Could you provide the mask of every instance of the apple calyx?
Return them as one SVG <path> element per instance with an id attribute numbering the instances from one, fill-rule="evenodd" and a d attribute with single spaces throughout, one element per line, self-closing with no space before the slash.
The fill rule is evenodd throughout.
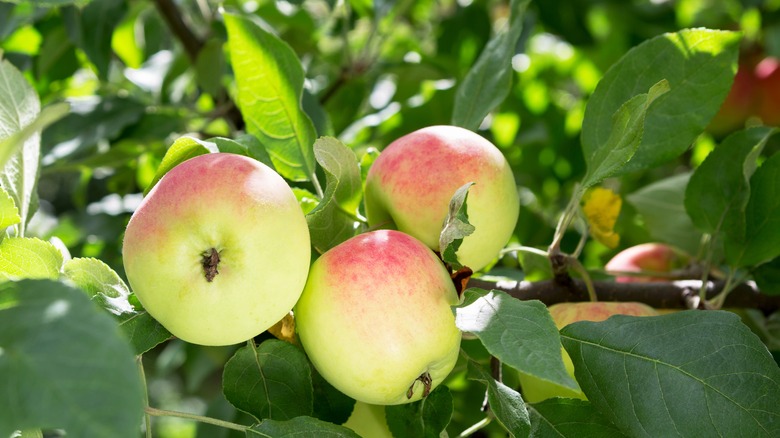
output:
<path id="1" fill-rule="evenodd" d="M 426 371 L 419 376 L 412 384 L 409 388 L 407 392 L 407 399 L 411 399 L 414 394 L 414 388 L 415 384 L 419 381 L 423 384 L 424 388 L 422 398 L 427 397 L 431 391 L 432 387 L 432 378 L 430 374 Z"/>
<path id="2" fill-rule="evenodd" d="M 213 247 L 203 253 L 201 262 L 204 271 L 205 277 L 208 282 L 212 282 L 218 273 L 219 275 L 218 267 L 220 260 L 219 252 Z"/>

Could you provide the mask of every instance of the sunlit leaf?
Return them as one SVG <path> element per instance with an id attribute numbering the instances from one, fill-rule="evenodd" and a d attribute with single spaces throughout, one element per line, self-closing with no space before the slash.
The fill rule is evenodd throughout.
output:
<path id="1" fill-rule="evenodd" d="M 450 201 L 448 211 L 439 239 L 439 248 L 443 261 L 449 264 L 456 270 L 461 268 L 462 264 L 458 261 L 457 252 L 464 238 L 470 235 L 474 232 L 475 228 L 468 220 L 467 203 L 469 189 L 475 184 L 473 182 L 469 182 L 458 188 Z"/>
<path id="2" fill-rule="evenodd" d="M 622 201 L 620 197 L 608 188 L 596 187 L 588 191 L 583 198 L 582 210 L 589 225 L 590 232 L 595 239 L 610 248 L 616 248 L 619 242 L 620 236 L 613 230 L 621 209 Z"/>
<path id="3" fill-rule="evenodd" d="M 37 238 L 10 237 L 0 241 L 0 279 L 55 279 L 59 277 L 63 261 L 62 253 L 52 244 Z"/>

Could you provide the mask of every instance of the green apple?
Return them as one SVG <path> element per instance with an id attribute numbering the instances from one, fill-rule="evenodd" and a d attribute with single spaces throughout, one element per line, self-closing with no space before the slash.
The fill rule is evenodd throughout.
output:
<path id="1" fill-rule="evenodd" d="M 663 243 L 645 243 L 630 247 L 616 254 L 605 266 L 606 271 L 621 272 L 667 273 L 686 266 L 690 259 L 681 251 Z M 635 282 L 647 282 L 668 281 L 667 277 L 651 276 L 637 276 L 619 275 L 615 278 L 616 282 L 628 283 Z"/>
<path id="2" fill-rule="evenodd" d="M 452 280 L 438 257 L 422 243 L 410 236 L 394 230 L 378 230 L 356 236 L 326 252 L 313 263 L 304 291 L 294 309 L 297 331 L 302 345 L 315 367 L 326 380 L 343 393 L 355 399 L 369 404 L 388 405 L 407 403 L 421 399 L 440 383 L 451 371 L 458 357 L 461 335 L 457 328 L 451 307 L 459 302 Z"/>
<path id="3" fill-rule="evenodd" d="M 384 149 L 367 174 L 365 193 L 366 214 L 370 225 L 376 227 L 394 227 L 417 238 L 434 250 L 438 250 L 439 236 L 448 212 L 449 202 L 457 189 L 468 182 L 475 182 L 468 194 L 467 208 L 469 221 L 476 229 L 473 234 L 465 238 L 457 253 L 460 263 L 478 272 L 495 258 L 511 237 L 519 215 L 519 197 L 512 170 L 500 150 L 487 140 L 471 131 L 453 126 L 432 126 L 415 131 L 396 140 Z"/>
<path id="4" fill-rule="evenodd" d="M 353 411 L 349 419 L 342 425 L 352 430 L 364 438 L 393 438 L 386 421 L 385 406 L 381 405 L 370 405 L 356 400 Z"/>
<path id="5" fill-rule="evenodd" d="M 659 315 L 655 309 L 642 303 L 634 302 L 582 302 L 578 303 L 561 303 L 550 306 L 549 311 L 558 328 L 559 329 L 578 321 L 591 321 L 596 322 L 603 321 L 614 315 L 649 316 Z M 585 400 L 587 396 L 580 390 L 573 390 L 542 380 L 530 375 L 519 373 L 519 378 L 523 393 L 523 397 L 526 402 L 535 403 L 553 397 L 559 397 L 576 398 Z M 561 347 L 564 364 L 569 375 L 574 379 L 574 366 L 568 353 Z"/>
<path id="6" fill-rule="evenodd" d="M 274 170 L 253 159 L 235 154 L 213 153 L 191 158 L 170 170 L 147 195 L 129 221 L 123 241 L 123 256 L 125 271 L 131 287 L 146 310 L 174 335 L 187 342 L 204 345 L 228 345 L 242 342 L 259 334 L 284 317 L 295 304 L 305 284 L 310 261 L 310 242 L 307 223 L 290 187 Z"/>

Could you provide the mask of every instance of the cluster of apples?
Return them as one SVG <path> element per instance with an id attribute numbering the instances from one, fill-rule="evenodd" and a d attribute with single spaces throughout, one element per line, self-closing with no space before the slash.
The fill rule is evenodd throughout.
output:
<path id="1" fill-rule="evenodd" d="M 449 272 L 435 252 L 451 198 L 460 186 L 473 181 L 468 200 L 468 218 L 477 230 L 465 239 L 457 252 L 460 262 L 476 271 L 490 263 L 512 235 L 520 208 L 513 174 L 503 154 L 490 142 L 469 130 L 450 126 L 433 126 L 410 133 L 387 146 L 368 171 L 365 190 L 365 204 L 369 226 L 380 229 L 360 234 L 325 252 L 311 264 L 310 236 L 304 214 L 287 182 L 272 169 L 249 157 L 216 152 L 191 158 L 170 170 L 147 195 L 128 223 L 123 244 L 124 266 L 129 283 L 145 309 L 174 335 L 188 342 L 205 345 L 231 345 L 262 333 L 293 310 L 299 340 L 317 371 L 336 388 L 364 404 L 383 405 L 407 403 L 424 397 L 450 373 L 457 359 L 461 338 L 451 307 L 460 301 Z"/>

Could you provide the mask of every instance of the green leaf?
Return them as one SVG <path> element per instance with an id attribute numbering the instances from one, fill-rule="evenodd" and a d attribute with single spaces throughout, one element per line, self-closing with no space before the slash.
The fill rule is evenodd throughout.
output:
<path id="1" fill-rule="evenodd" d="M 702 233 L 696 229 L 686 211 L 684 202 L 686 190 L 692 173 L 687 172 L 656 181 L 626 196 L 627 201 L 633 205 L 644 220 L 644 224 L 654 240 L 671 244 L 691 254 L 696 254 L 701 241 Z"/>
<path id="2" fill-rule="evenodd" d="M 452 395 L 446 386 L 440 385 L 426 397 L 416 402 L 397 405 L 385 406 L 386 420 L 389 428 L 394 437 L 439 438 L 451 420 L 454 408 Z"/>
<path id="3" fill-rule="evenodd" d="M 145 310 L 132 313 L 126 313 L 119 316 L 119 325 L 133 348 L 135 354 L 140 355 L 145 353 L 161 343 L 171 338 L 172 334 L 150 315 Z"/>
<path id="4" fill-rule="evenodd" d="M 214 143 L 220 152 L 234 153 L 247 156 L 261 162 L 266 165 L 275 170 L 273 163 L 267 151 L 257 138 L 250 134 L 245 134 L 234 139 L 230 139 L 219 137 L 211 138 L 206 141 Z"/>
<path id="5" fill-rule="evenodd" d="M 15 225 L 21 222 L 20 216 L 13 199 L 7 191 L 0 187 L 0 237 L 2 236 L 2 232 L 9 226 Z"/>
<path id="6" fill-rule="evenodd" d="M 317 372 L 313 369 L 312 374 L 312 381 L 314 392 L 314 402 L 313 407 L 314 417 L 326 421 L 337 424 L 344 424 L 349 418 L 355 405 L 355 400 L 346 395 L 334 387 Z"/>
<path id="7" fill-rule="evenodd" d="M 74 258 L 65 262 L 63 269 L 64 275 L 90 296 L 93 301 L 97 301 L 101 306 L 113 314 L 134 313 L 134 307 L 129 301 L 130 291 L 128 287 L 115 271 L 99 259 L 91 258 Z"/>
<path id="8" fill-rule="evenodd" d="M 39 141 L 38 135 L 40 131 L 64 117 L 68 113 L 70 108 L 69 104 L 61 102 L 47 106 L 27 125 L 26 125 L 19 130 L 0 140 L 0 166 L 4 165 L 9 159 L 13 158 L 14 154 L 29 140 Z"/>
<path id="9" fill-rule="evenodd" d="M 308 416 L 300 416 L 287 421 L 265 420 L 247 430 L 246 434 L 248 438 L 262 437 L 273 438 L 283 438 L 287 437 L 302 438 L 359 438 L 361 437 L 348 428 L 319 420 Z"/>
<path id="10" fill-rule="evenodd" d="M 510 5 L 511 14 L 508 27 L 494 36 L 488 43 L 473 66 L 466 75 L 458 87 L 455 97 L 452 119 L 452 124 L 476 131 L 487 114 L 504 101 L 511 88 L 511 81 L 514 74 L 511 61 L 516 52 L 517 44 L 522 32 L 525 12 L 530 0 L 511 0 Z"/>
<path id="11" fill-rule="evenodd" d="M 111 44 L 114 30 L 120 22 L 127 11 L 127 2 L 123 0 L 94 0 L 85 7 L 79 11 L 75 8 L 67 10 L 73 12 L 73 18 L 75 22 L 69 30 L 74 38 L 76 45 L 80 47 L 97 69 L 98 77 L 105 82 L 108 78 L 109 64 L 113 55 Z"/>
<path id="12" fill-rule="evenodd" d="M 292 187 L 293 193 L 295 194 L 296 198 L 304 213 L 304 214 L 308 215 L 319 203 L 318 197 L 312 193 L 307 190 L 297 187 Z"/>
<path id="13" fill-rule="evenodd" d="M 249 345 L 239 349 L 224 367 L 223 380 L 223 392 L 228 401 L 237 408 L 252 415 L 259 420 L 263 419 L 286 420 L 300 416 L 310 416 L 313 412 L 313 392 L 310 366 L 303 352 L 298 348 L 286 342 L 270 338 L 257 347 L 252 340 Z"/>
<path id="14" fill-rule="evenodd" d="M 439 245 L 440 253 L 444 262 L 450 264 L 454 270 L 462 269 L 462 264 L 458 263 L 457 252 L 464 238 L 474 233 L 475 227 L 469 223 L 468 219 L 467 204 L 468 192 L 475 182 L 468 182 L 456 190 L 449 203 L 448 214 L 445 220 L 439 239 Z"/>
<path id="15" fill-rule="evenodd" d="M 355 235 L 355 225 L 362 194 L 362 183 L 359 166 L 354 152 L 334 137 L 321 137 L 315 142 L 314 151 L 317 161 L 323 169 L 326 175 L 326 189 L 323 197 L 319 204 L 306 216 L 309 227 L 312 245 L 318 252 L 322 253 Z"/>
<path id="16" fill-rule="evenodd" d="M 758 288 L 763 294 L 772 295 L 780 295 L 780 258 L 775 258 L 775 259 L 758 267 L 751 272 Z"/>
<path id="17" fill-rule="evenodd" d="M 249 19 L 235 14 L 225 13 L 224 19 L 228 34 L 228 44 L 238 92 L 238 104 L 246 123 L 248 132 L 256 136 L 268 151 L 277 171 L 284 177 L 294 181 L 315 180 L 315 157 L 312 149 L 316 135 L 314 125 L 301 107 L 304 73 L 300 62 L 295 53 L 288 45 L 277 37 L 267 32 Z"/>
<path id="18" fill-rule="evenodd" d="M 625 436 L 611 423 L 604 418 L 589 402 L 577 399 L 555 398 L 528 406 L 531 422 L 531 437 L 536 438 L 595 438 L 608 437 L 617 438 Z"/>
<path id="19" fill-rule="evenodd" d="M 644 42 L 628 52 L 606 72 L 587 104 L 582 127 L 582 143 L 585 158 L 593 156 L 595 151 L 607 143 L 612 132 L 612 115 L 632 97 L 645 92 L 662 79 L 668 80 L 670 89 L 647 113 L 640 146 L 629 162 L 617 171 L 619 175 L 653 167 L 669 160 L 684 152 L 707 125 L 717 111 L 730 89 L 736 71 L 740 34 L 735 32 L 700 29 L 686 29 L 675 33 L 664 34 Z"/>
<path id="20" fill-rule="evenodd" d="M 559 332 L 545 305 L 538 300 L 520 301 L 503 292 L 495 290 L 489 292 L 474 288 L 465 291 L 463 304 L 456 308 L 456 325 L 460 330 L 471 333 L 478 337 L 490 354 L 496 357 L 502 362 L 522 372 L 571 389 L 577 389 L 577 384 L 567 373 L 562 359 Z"/>
<path id="21" fill-rule="evenodd" d="M 58 279 L 63 262 L 62 253 L 52 244 L 37 238 L 10 237 L 0 241 L 0 279 Z"/>
<path id="22" fill-rule="evenodd" d="M 750 197 L 745 208 L 744 219 L 744 233 L 734 232 L 728 234 L 725 247 L 726 258 L 729 264 L 734 267 L 756 266 L 780 256 L 780 199 L 780 153 L 776 153 L 766 161 L 755 172 L 750 180 Z"/>
<path id="23" fill-rule="evenodd" d="M 222 77 L 226 70 L 226 65 L 223 51 L 224 41 L 218 38 L 211 38 L 206 42 L 198 53 L 195 65 L 196 79 L 199 86 L 207 93 L 213 96 L 218 96 L 222 88 Z"/>
<path id="24" fill-rule="evenodd" d="M 58 7 L 70 5 L 83 6 L 87 5 L 94 0 L 3 0 L 12 3 L 30 3 L 36 6 L 43 7 L 49 6 L 54 7 Z"/>
<path id="25" fill-rule="evenodd" d="M 143 410 L 142 386 L 133 353 L 111 317 L 94 306 L 82 292 L 58 282 L 25 280 L 0 284 L 0 375 L 14 377 L 0 379 L 0 436 L 7 437 L 16 429 L 46 428 L 61 428 L 73 437 L 137 437 Z"/>
<path id="26" fill-rule="evenodd" d="M 147 195 L 160 179 L 169 171 L 179 164 L 191 158 L 208 153 L 217 151 L 213 143 L 209 143 L 187 136 L 183 136 L 174 141 L 165 154 L 150 185 L 144 190 L 144 195 Z"/>
<path id="27" fill-rule="evenodd" d="M 652 437 L 669 436 L 731 436 L 770 437 L 780 435 L 780 370 L 763 344 L 733 313 L 722 311 L 685 311 L 656 317 L 632 317 L 619 315 L 602 322 L 577 322 L 564 327 L 561 332 L 562 341 L 575 366 L 575 377 L 593 406 L 627 435 Z"/>
<path id="28" fill-rule="evenodd" d="M 634 156 L 642 141 L 647 113 L 652 103 L 659 97 L 669 92 L 669 82 L 662 78 L 660 81 L 652 85 L 647 93 L 635 95 L 629 99 L 613 114 L 611 127 L 609 136 L 604 143 L 585 151 L 585 160 L 588 169 L 582 183 L 583 190 L 599 183 L 604 179 L 616 173 Z"/>
<path id="29" fill-rule="evenodd" d="M 712 151 L 692 175 L 685 194 L 685 209 L 695 225 L 704 232 L 711 234 L 717 234 L 724 230 L 743 227 L 744 211 L 750 196 L 750 178 L 756 169 L 756 161 L 770 136 L 776 132 L 774 128 L 758 127 L 736 132 L 728 137 Z"/>
<path id="30" fill-rule="evenodd" d="M 491 411 L 495 416 L 499 423 L 514 437 L 527 437 L 530 432 L 530 422 L 527 409 L 521 395 L 515 390 L 496 380 L 476 362 L 470 359 L 467 364 L 468 370 L 468 379 L 478 381 L 487 386 L 487 398 Z"/>

